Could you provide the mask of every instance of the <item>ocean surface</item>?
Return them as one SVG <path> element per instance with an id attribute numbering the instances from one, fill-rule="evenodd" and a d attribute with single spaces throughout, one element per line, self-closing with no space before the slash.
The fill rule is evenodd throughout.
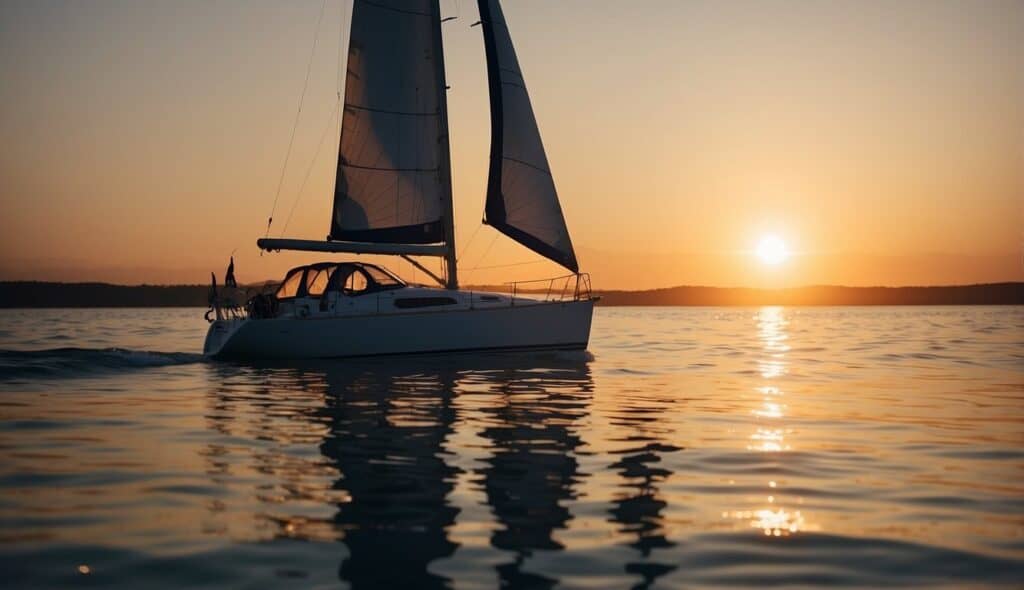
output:
<path id="1" fill-rule="evenodd" d="M 589 353 L 490 355 L 258 365 L 206 362 L 199 354 L 206 328 L 201 309 L 0 310 L 0 585 L 9 587 L 456 588 L 676 588 L 794 586 L 901 587 L 1021 587 L 1024 583 L 1024 307 L 783 308 L 598 308 Z"/>

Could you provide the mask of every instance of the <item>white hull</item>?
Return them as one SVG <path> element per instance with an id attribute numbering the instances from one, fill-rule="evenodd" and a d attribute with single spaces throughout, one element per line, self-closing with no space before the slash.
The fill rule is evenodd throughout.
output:
<path id="1" fill-rule="evenodd" d="M 480 351 L 559 350 L 586 349 L 589 338 L 594 299 L 573 301 L 539 302 L 532 301 L 501 306 L 380 314 L 319 317 L 283 317 L 268 319 L 235 319 L 217 320 L 210 326 L 203 353 L 213 358 L 234 359 L 302 359 Z"/>

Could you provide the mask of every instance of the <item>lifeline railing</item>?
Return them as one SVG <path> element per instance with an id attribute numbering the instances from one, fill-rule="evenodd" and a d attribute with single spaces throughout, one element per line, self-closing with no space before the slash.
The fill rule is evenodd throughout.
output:
<path id="1" fill-rule="evenodd" d="M 589 273 L 579 273 L 550 278 L 510 282 L 502 284 L 509 286 L 510 296 L 509 305 L 515 306 L 517 295 L 529 295 L 531 300 L 549 302 L 585 301 L 594 299 Z M 267 292 L 267 285 L 233 290 L 227 293 L 217 293 L 210 301 L 210 307 L 205 316 L 208 321 L 227 319 L 242 319 L 250 316 L 250 308 L 241 301 L 251 301 L 250 294 Z M 475 293 L 470 290 L 470 309 L 474 307 Z M 378 291 L 376 313 L 380 313 L 380 295 Z M 528 287 L 531 285 L 542 285 L 538 287 Z M 543 298 L 538 297 L 543 293 Z"/>
<path id="2" fill-rule="evenodd" d="M 517 294 L 521 293 L 536 296 L 544 292 L 544 301 L 573 301 L 588 300 L 593 298 L 589 273 L 578 273 L 546 279 L 541 279 L 503 283 L 510 286 L 512 304 L 514 305 Z M 547 282 L 547 287 L 523 288 L 522 285 L 542 284 Z"/>

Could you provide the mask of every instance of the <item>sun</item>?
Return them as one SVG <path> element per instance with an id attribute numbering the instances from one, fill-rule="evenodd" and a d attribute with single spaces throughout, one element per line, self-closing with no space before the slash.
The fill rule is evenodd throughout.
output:
<path id="1" fill-rule="evenodd" d="M 768 235 L 761 238 L 755 250 L 757 257 L 764 263 L 770 265 L 777 265 L 786 261 L 790 255 L 789 251 L 784 241 L 775 235 Z"/>

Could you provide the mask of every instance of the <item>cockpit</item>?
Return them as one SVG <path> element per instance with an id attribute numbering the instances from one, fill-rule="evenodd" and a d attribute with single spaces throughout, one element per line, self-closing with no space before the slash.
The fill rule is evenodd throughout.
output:
<path id="1" fill-rule="evenodd" d="M 390 272 L 374 264 L 346 262 L 344 263 L 320 263 L 295 268 L 289 271 L 275 293 L 275 298 L 279 301 L 286 301 L 302 297 L 321 297 L 326 293 L 337 291 L 348 296 L 356 296 L 383 291 L 405 288 L 406 283 Z"/>
<path id="2" fill-rule="evenodd" d="M 256 319 L 296 315 L 307 318 L 311 313 L 332 311 L 343 300 L 347 310 L 366 308 L 366 301 L 360 296 L 405 288 L 407 284 L 392 273 L 377 265 L 355 262 L 327 262 L 292 268 L 274 292 L 259 294 L 251 298 L 246 305 L 249 317 Z"/>

